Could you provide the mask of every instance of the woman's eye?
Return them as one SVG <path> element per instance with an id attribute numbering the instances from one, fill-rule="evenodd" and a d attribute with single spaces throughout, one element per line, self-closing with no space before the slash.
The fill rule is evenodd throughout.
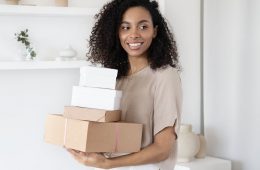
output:
<path id="1" fill-rule="evenodd" d="M 130 28 L 127 26 L 122 26 L 121 29 L 124 30 L 128 30 Z"/>
<path id="2" fill-rule="evenodd" d="M 149 28 L 145 25 L 141 25 L 140 28 L 142 30 Z"/>

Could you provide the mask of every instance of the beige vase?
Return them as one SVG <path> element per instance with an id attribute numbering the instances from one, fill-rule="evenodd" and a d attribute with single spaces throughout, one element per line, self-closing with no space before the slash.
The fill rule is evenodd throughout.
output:
<path id="1" fill-rule="evenodd" d="M 55 4 L 56 6 L 60 6 L 67 7 L 68 5 L 68 0 L 55 0 Z"/>
<path id="2" fill-rule="evenodd" d="M 6 0 L 6 4 L 11 5 L 18 5 L 19 0 Z"/>
<path id="3" fill-rule="evenodd" d="M 180 127 L 180 131 L 178 139 L 178 143 L 177 158 L 177 162 L 181 163 L 182 162 L 189 162 L 193 160 L 195 156 L 198 152 L 200 148 L 200 142 L 199 138 L 196 134 L 192 132 L 192 126 L 189 124 L 182 124 Z"/>
<path id="4" fill-rule="evenodd" d="M 195 156 L 197 158 L 205 158 L 207 153 L 207 145 L 206 140 L 204 136 L 200 134 L 198 134 L 198 136 L 200 140 L 200 148 L 198 152 Z"/>

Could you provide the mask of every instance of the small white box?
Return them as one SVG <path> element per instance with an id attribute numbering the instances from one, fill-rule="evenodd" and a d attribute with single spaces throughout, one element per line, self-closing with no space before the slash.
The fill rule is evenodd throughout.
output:
<path id="1" fill-rule="evenodd" d="M 117 72 L 119 72 L 115 69 L 104 68 L 98 67 L 89 66 L 85 66 L 80 68 L 80 77 L 79 86 L 83 86 L 92 87 L 102 88 L 115 89 L 116 83 Z"/>
<path id="2" fill-rule="evenodd" d="M 120 110 L 120 102 L 122 94 L 122 92 L 117 90 L 109 89 L 95 88 L 89 87 L 73 86 L 72 95 L 71 105 L 74 106 L 84 107 L 91 108 L 107 110 Z"/>

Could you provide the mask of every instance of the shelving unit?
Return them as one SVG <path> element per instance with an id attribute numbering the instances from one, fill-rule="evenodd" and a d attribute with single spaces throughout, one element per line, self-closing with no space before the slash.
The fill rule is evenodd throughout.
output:
<path id="1" fill-rule="evenodd" d="M 63 7 L 43 6 L 34 6 L 14 5 L 0 5 L 0 15 L 11 15 L 15 16 L 19 15 L 20 16 L 92 16 L 90 15 L 94 16 L 98 11 L 98 9 L 96 8 L 89 8 L 69 7 Z"/>
<path id="2" fill-rule="evenodd" d="M 88 62 L 83 60 L 79 60 L 77 61 L 4 61 L 0 62 L 0 70 L 19 70 L 38 69 L 69 69 L 78 68 L 82 66 L 92 65 Z"/>
<path id="3" fill-rule="evenodd" d="M 44 6 L 36 6 L 16 5 L 0 5 L 0 16 L 9 16 L 14 17 L 25 16 L 32 17 L 30 16 L 43 17 L 47 17 L 51 16 L 58 17 L 89 17 L 94 16 L 97 12 L 98 14 L 98 8 L 94 8 L 68 7 Z M 0 70 L 14 70 L 37 69 L 67 69 L 78 68 L 81 66 L 90 65 L 90 63 L 81 60 L 63 61 L 56 61 L 52 60 L 54 61 L 0 61 Z"/>

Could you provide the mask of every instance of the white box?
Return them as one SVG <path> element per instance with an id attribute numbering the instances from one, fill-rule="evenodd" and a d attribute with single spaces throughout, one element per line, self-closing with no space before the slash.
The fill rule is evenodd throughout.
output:
<path id="1" fill-rule="evenodd" d="M 71 105 L 74 106 L 84 107 L 91 108 L 109 110 L 120 110 L 120 102 L 122 94 L 122 92 L 117 90 L 109 89 L 95 88 L 89 87 L 73 86 L 72 95 Z"/>
<path id="2" fill-rule="evenodd" d="M 102 88 L 115 89 L 116 83 L 117 72 L 119 72 L 115 69 L 103 68 L 99 67 L 87 66 L 83 66 L 85 67 L 80 67 L 80 77 L 79 86 L 83 86 L 92 87 Z"/>

